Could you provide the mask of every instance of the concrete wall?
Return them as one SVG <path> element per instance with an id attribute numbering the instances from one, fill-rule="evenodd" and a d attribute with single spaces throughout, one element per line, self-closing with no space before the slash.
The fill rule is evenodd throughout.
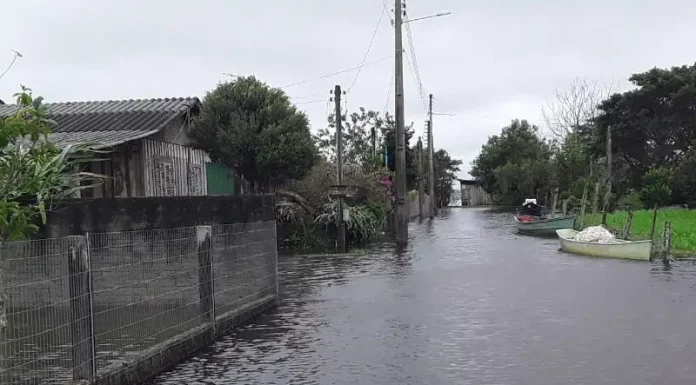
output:
<path id="1" fill-rule="evenodd" d="M 205 225 L 242 223 L 275 220 L 275 196 L 268 195 L 214 196 L 178 197 L 121 198 L 86 199 L 58 202 L 48 216 L 47 224 L 42 230 L 42 236 L 48 238 L 62 237 L 69 235 L 83 235 L 87 233 L 100 233 L 136 230 L 167 229 Z"/>
<path id="2" fill-rule="evenodd" d="M 418 195 L 411 196 L 410 193 L 407 199 L 406 204 L 408 212 L 408 218 L 410 219 L 419 218 L 419 204 Z M 429 211 L 429 201 L 430 197 L 427 195 L 425 195 L 424 204 L 424 214 L 427 218 Z"/>
<path id="3" fill-rule="evenodd" d="M 0 253 L 0 287 L 7 296 L 8 328 L 0 330 L 0 365 L 11 369 L 0 373 L 0 383 L 12 385 L 23 383 L 62 384 L 71 381 L 75 363 L 71 348 L 75 313 L 73 253 L 69 247 L 77 234 L 83 240 L 91 277 L 91 298 L 98 384 L 136 384 L 182 360 L 240 322 L 275 304 L 277 297 L 277 258 L 274 197 L 270 196 L 245 196 L 93 199 L 63 202 L 50 214 L 44 235 L 52 238 L 4 244 Z M 204 298 L 210 298 L 216 321 L 206 320 Z M 200 226 L 211 226 L 208 241 L 201 240 Z M 206 269 L 211 272 L 212 282 L 203 277 Z"/>

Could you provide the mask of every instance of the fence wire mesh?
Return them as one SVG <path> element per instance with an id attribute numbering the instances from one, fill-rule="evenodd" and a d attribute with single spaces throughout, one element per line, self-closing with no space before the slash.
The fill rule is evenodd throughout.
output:
<path id="1" fill-rule="evenodd" d="M 245 311 L 250 304 L 277 296 L 277 254 L 274 221 L 243 224 L 93 234 L 55 239 L 5 243 L 0 246 L 0 384 L 64 384 L 76 379 L 87 379 L 104 372 L 123 367 L 155 353 L 190 330 L 213 323 L 213 309 L 217 316 Z"/>
<path id="2" fill-rule="evenodd" d="M 212 236 L 213 268 L 215 300 L 215 314 L 219 316 L 261 299 L 270 295 L 276 295 L 277 283 L 277 246 L 275 222 L 258 222 L 246 224 L 218 225 L 212 228 Z"/>
<path id="3" fill-rule="evenodd" d="M 72 379 L 72 367 L 69 305 L 70 297 L 68 292 L 69 282 L 67 239 L 52 239 L 48 240 L 6 243 L 0 247 L 0 297 L 0 383 L 5 384 L 25 383 L 32 378 L 44 380 L 55 380 L 57 384 Z"/>

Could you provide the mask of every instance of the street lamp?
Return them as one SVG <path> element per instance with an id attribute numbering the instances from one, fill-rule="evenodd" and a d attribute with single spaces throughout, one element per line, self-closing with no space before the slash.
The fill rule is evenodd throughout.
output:
<path id="1" fill-rule="evenodd" d="M 444 11 L 446 12 L 441 12 L 433 15 L 421 17 L 404 21 L 401 23 L 404 24 L 409 23 L 426 19 L 451 15 L 451 11 Z"/>

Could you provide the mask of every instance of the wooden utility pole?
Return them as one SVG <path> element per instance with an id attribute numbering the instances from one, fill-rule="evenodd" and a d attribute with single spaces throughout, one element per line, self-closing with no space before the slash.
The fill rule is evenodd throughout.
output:
<path id="1" fill-rule="evenodd" d="M 405 127 L 403 64 L 402 26 L 403 22 L 402 0 L 395 0 L 395 112 L 396 134 L 396 156 L 395 161 L 396 183 L 395 237 L 397 245 L 406 245 L 408 241 L 408 221 L 405 202 L 406 190 Z"/>
<path id="2" fill-rule="evenodd" d="M 377 156 L 376 143 L 376 129 L 377 128 L 373 127 L 371 129 L 371 142 L 372 152 L 372 156 L 375 157 Z"/>
<path id="3" fill-rule="evenodd" d="M 418 176 L 418 191 L 419 213 L 419 219 L 424 219 L 424 181 L 423 158 L 423 149 L 421 137 L 419 137 L 417 142 L 418 162 L 417 166 Z"/>
<path id="4" fill-rule="evenodd" d="M 606 225 L 607 212 L 609 209 L 610 198 L 612 191 L 612 149 L 611 126 L 607 127 L 606 146 L 607 169 L 606 182 L 606 192 L 604 198 L 604 207 L 602 219 L 602 224 Z"/>
<path id="5" fill-rule="evenodd" d="M 337 169 L 336 184 L 339 186 L 343 186 L 342 150 L 343 150 L 342 137 L 342 129 L 341 98 L 341 86 L 336 84 L 334 92 L 334 97 L 336 112 L 336 139 Z M 343 215 L 343 196 L 338 196 L 337 222 L 337 245 L 340 252 L 345 252 L 346 248 L 346 240 L 345 225 Z"/>
<path id="6" fill-rule="evenodd" d="M 432 220 L 436 212 L 435 197 L 435 186 L 434 163 L 433 131 L 433 115 L 432 111 L 433 101 L 433 96 L 431 93 L 429 96 L 429 108 L 428 133 L 428 160 L 429 188 L 429 194 L 430 198 L 429 207 L 429 216 Z"/>

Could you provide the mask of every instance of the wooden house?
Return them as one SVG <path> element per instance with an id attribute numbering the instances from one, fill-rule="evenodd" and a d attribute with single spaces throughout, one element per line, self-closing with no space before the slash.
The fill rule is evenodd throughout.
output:
<path id="1" fill-rule="evenodd" d="M 100 149 L 109 150 L 106 161 L 93 163 L 90 171 L 110 177 L 105 185 L 89 190 L 82 190 L 82 197 L 137 197 L 207 195 L 206 163 L 209 159 L 205 152 L 191 146 L 188 135 L 192 118 L 199 112 L 201 103 L 197 97 L 148 99 L 138 100 L 118 100 L 54 103 L 46 104 L 49 117 L 57 123 L 49 139 L 59 146 L 81 143 L 91 144 Z M 0 105 L 0 118 L 16 111 L 16 105 Z"/>

